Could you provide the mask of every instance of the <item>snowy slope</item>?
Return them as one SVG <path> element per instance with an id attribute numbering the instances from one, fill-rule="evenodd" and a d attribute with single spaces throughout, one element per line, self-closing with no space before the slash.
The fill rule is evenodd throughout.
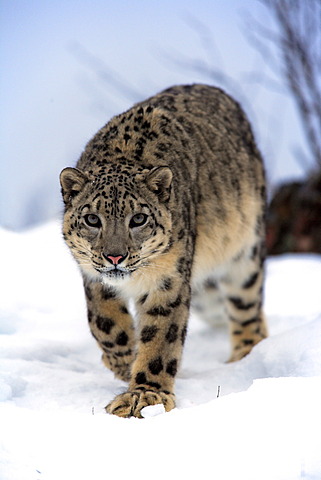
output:
<path id="1" fill-rule="evenodd" d="M 270 480 L 321 479 L 321 258 L 317 256 L 289 256 L 268 260 L 265 296 L 265 310 L 269 321 L 270 337 L 255 348 L 248 357 L 234 364 L 224 364 L 228 354 L 228 338 L 224 328 L 213 329 L 192 316 L 182 367 L 176 383 L 177 408 L 169 413 L 152 417 L 153 409 L 144 420 L 122 419 L 104 414 L 103 408 L 114 395 L 124 390 L 125 384 L 117 379 L 100 363 L 100 352 L 88 331 L 80 275 L 61 238 L 58 224 L 53 223 L 23 234 L 16 234 L 0 230 L 1 255 L 0 312 L 0 480 L 88 480 L 137 478 L 170 479 L 176 478 Z"/>

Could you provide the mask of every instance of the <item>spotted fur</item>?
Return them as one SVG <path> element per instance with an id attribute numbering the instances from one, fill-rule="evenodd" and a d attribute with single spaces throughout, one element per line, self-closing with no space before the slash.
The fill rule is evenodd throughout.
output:
<path id="1" fill-rule="evenodd" d="M 262 283 L 263 279 L 265 190 L 263 165 L 248 122 L 239 105 L 220 89 L 203 85 L 173 87 L 135 106 L 128 111 L 114 118 L 96 134 L 86 147 L 75 168 L 65 168 L 61 174 L 62 193 L 65 204 L 63 228 L 64 237 L 82 272 L 88 308 L 88 318 L 91 331 L 103 352 L 103 362 L 120 378 L 129 382 L 128 391 L 116 397 L 106 408 L 108 412 L 124 417 L 133 416 L 140 417 L 143 406 L 163 403 L 167 411 L 175 407 L 174 382 L 179 366 L 186 334 L 192 292 L 194 305 L 201 313 L 211 297 L 209 319 L 224 316 L 229 320 L 232 349 L 230 361 L 239 360 L 267 335 L 261 308 Z M 129 298 L 134 300 L 137 316 L 136 329 L 128 307 Z"/>

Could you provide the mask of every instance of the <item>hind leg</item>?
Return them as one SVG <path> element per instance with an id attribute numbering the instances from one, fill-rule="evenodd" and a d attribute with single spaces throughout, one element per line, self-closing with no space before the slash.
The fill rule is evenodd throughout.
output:
<path id="1" fill-rule="evenodd" d="M 226 275 L 223 276 L 220 282 L 220 289 L 224 297 L 225 307 L 229 322 L 230 336 L 232 351 L 229 361 L 235 361 L 240 359 L 249 353 L 254 346 L 263 339 L 267 337 L 267 329 L 262 310 L 263 266 L 263 253 L 260 243 L 249 248 L 245 249 L 229 263 Z"/>
<path id="2" fill-rule="evenodd" d="M 221 294 L 217 280 L 213 275 L 208 278 L 202 285 L 193 289 L 191 308 L 201 319 L 213 326 L 221 325 L 226 323 L 226 314 L 223 296 Z"/>

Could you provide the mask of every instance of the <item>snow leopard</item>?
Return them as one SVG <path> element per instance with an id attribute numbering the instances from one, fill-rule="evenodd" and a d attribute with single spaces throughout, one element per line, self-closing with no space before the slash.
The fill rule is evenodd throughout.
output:
<path id="1" fill-rule="evenodd" d="M 222 315 L 227 320 L 231 345 L 230 361 L 238 361 L 248 354 L 255 345 L 268 335 L 262 308 L 262 287 L 264 278 L 266 193 L 264 167 L 250 124 L 239 103 L 221 89 L 211 86 L 196 84 L 171 87 L 114 117 L 96 133 L 86 146 L 75 167 L 67 167 L 61 172 L 60 179 L 64 204 L 63 236 L 81 271 L 87 304 L 90 330 L 102 351 L 103 362 L 120 379 L 128 383 L 128 388 L 109 402 L 106 412 L 123 417 L 142 417 L 142 408 L 151 405 L 162 404 L 167 412 L 175 407 L 174 383 L 180 366 L 191 307 L 195 304 L 200 311 L 205 305 L 205 297 L 211 299 L 207 316 L 210 320 Z"/>

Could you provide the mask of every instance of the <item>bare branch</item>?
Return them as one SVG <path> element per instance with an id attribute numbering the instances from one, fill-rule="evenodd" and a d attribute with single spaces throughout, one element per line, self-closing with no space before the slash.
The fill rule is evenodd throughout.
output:
<path id="1" fill-rule="evenodd" d="M 301 119 L 304 131 L 307 138 L 310 150 L 316 162 L 321 166 L 321 83 L 320 79 L 321 67 L 321 0 L 259 0 L 269 11 L 277 24 L 278 35 L 273 35 L 267 29 L 256 23 L 256 36 L 268 42 L 267 47 L 276 49 L 282 74 L 297 106 Z M 255 48 L 260 51 L 262 42 L 256 43 Z"/>
<path id="2" fill-rule="evenodd" d="M 85 47 L 78 43 L 74 43 L 70 45 L 69 49 L 79 62 L 87 67 L 91 71 L 95 73 L 97 77 L 109 86 L 115 89 L 119 93 L 131 101 L 137 101 L 143 98 L 142 92 L 131 87 L 126 79 L 123 78 L 116 72 L 103 62 L 100 58 L 88 51 Z"/>

